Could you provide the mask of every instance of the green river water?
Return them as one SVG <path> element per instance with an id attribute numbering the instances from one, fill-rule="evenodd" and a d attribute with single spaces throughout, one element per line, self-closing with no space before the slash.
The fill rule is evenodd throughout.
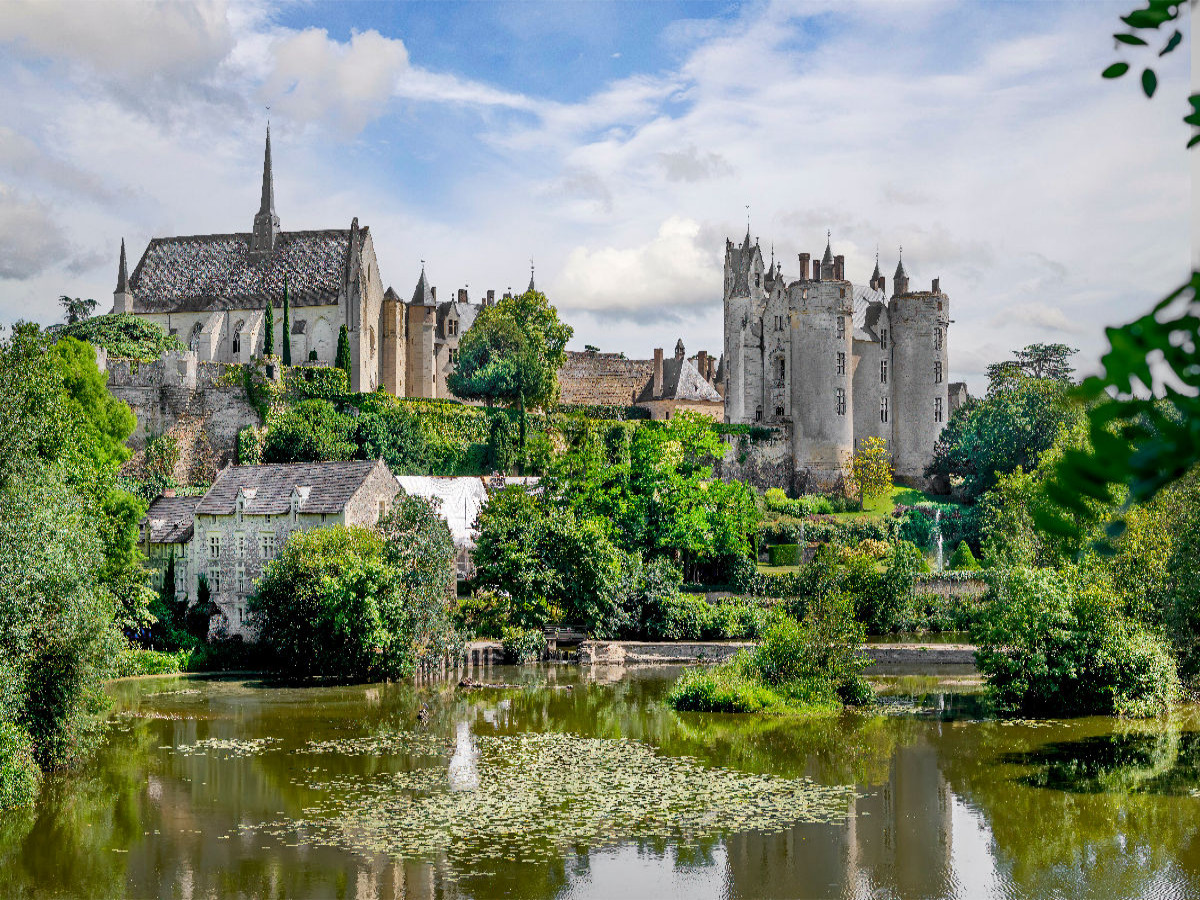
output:
<path id="1" fill-rule="evenodd" d="M 778 898 L 1200 897 L 1200 708 L 1183 708 L 1168 721 L 1135 724 L 1102 718 L 1000 722 L 985 715 L 977 685 L 960 674 L 876 679 L 885 696 L 880 711 L 813 720 L 674 714 L 661 700 L 679 670 L 551 667 L 475 669 L 474 678 L 521 687 L 464 691 L 448 683 L 295 687 L 249 678 L 148 678 L 113 682 L 114 729 L 99 756 L 84 769 L 49 779 L 36 810 L 0 815 L 0 897 L 339 897 Z"/>

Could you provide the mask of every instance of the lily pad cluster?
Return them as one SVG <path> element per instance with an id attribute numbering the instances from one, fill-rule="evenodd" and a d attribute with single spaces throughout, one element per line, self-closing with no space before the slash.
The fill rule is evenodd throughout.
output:
<path id="1" fill-rule="evenodd" d="M 445 766 L 365 776 L 340 775 L 328 780 L 302 782 L 322 798 L 304 811 L 306 822 L 293 824 L 310 841 L 345 847 L 356 852 L 406 858 L 451 857 L 461 864 L 503 859 L 535 861 L 555 859 L 572 846 L 603 846 L 630 840 L 688 840 L 720 833 L 785 830 L 799 823 L 839 821 L 847 816 L 853 788 L 821 786 L 806 778 L 790 779 L 708 767 L 693 758 L 660 756 L 651 746 L 634 740 L 586 738 L 566 733 L 473 737 L 470 755 L 475 790 L 456 790 L 451 773 L 464 762 L 455 757 Z M 432 748 L 428 735 L 396 735 L 374 739 L 391 752 L 429 752 Z M 355 741 L 328 742 L 327 752 L 354 752 L 361 746 Z"/>

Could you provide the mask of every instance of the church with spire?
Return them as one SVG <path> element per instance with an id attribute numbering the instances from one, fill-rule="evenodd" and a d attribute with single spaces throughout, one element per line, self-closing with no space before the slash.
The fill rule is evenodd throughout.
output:
<path id="1" fill-rule="evenodd" d="M 398 396 L 447 397 L 446 378 L 457 360 L 459 338 L 469 329 L 480 309 L 494 300 L 494 291 L 487 291 L 482 303 L 471 303 L 465 287 L 440 304 L 423 266 L 412 297 L 408 303 L 382 281 L 370 228 L 353 217 L 347 229 L 284 231 L 276 211 L 270 130 L 268 126 L 265 145 L 260 202 L 249 232 L 152 238 L 133 270 L 128 269 L 125 244 L 122 239 L 113 313 L 132 313 L 176 336 L 203 363 L 245 364 L 263 355 L 268 304 L 274 307 L 274 346 L 277 356 L 283 347 L 284 307 L 286 297 L 291 362 L 295 365 L 333 365 L 340 331 L 345 326 L 351 351 L 351 390 L 360 391 L 383 389 Z"/>
<path id="2" fill-rule="evenodd" d="M 769 426 L 782 431 L 790 445 L 790 487 L 799 492 L 842 488 L 852 455 L 867 437 L 886 439 L 899 481 L 921 485 L 937 439 L 963 386 L 948 384 L 949 299 L 934 277 L 929 291 L 911 289 L 902 258 L 897 263 L 890 297 L 878 261 L 866 285 L 853 283 L 846 275 L 844 256 L 834 254 L 830 234 L 822 257 L 798 254 L 798 276 L 786 276 L 772 249 L 769 264 L 748 229 L 742 244 L 726 241 L 724 269 L 724 355 L 722 364 L 725 422 Z"/>

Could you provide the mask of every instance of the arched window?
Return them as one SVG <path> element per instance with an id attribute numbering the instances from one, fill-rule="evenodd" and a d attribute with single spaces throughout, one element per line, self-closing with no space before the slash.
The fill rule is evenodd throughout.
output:
<path id="1" fill-rule="evenodd" d="M 785 416 L 785 408 L 782 406 L 777 406 L 775 410 L 775 415 L 777 418 L 781 418 Z"/>
<path id="2" fill-rule="evenodd" d="M 786 361 L 782 358 L 777 361 L 777 376 L 779 381 L 785 380 L 786 372 Z"/>
<path id="3" fill-rule="evenodd" d="M 763 409 L 761 405 L 756 408 L 755 417 L 755 422 L 761 422 L 763 419 Z"/>

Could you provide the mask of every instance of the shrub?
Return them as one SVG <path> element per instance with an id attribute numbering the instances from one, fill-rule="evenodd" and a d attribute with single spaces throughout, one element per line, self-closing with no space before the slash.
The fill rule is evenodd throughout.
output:
<path id="1" fill-rule="evenodd" d="M 32 805 L 38 793 L 41 779 L 41 774 L 35 759 L 32 742 L 26 732 L 13 723 L 0 720 L 0 811 Z"/>
<path id="2" fill-rule="evenodd" d="M 681 711 L 737 713 L 754 713 L 782 706 L 782 701 L 778 694 L 765 685 L 750 679 L 739 673 L 744 664 L 733 663 L 708 669 L 692 668 L 685 670 L 676 682 L 667 697 L 667 702 L 674 708 Z"/>
<path id="3" fill-rule="evenodd" d="M 61 337 L 69 337 L 103 347 L 111 357 L 128 358 L 149 363 L 159 358 L 162 353 L 170 351 L 182 352 L 186 349 L 177 338 L 168 334 L 160 327 L 132 314 L 118 313 L 93 317 L 62 328 L 57 334 Z"/>
<path id="4" fill-rule="evenodd" d="M 184 649 L 173 652 L 165 652 L 130 646 L 126 646 L 114 660 L 113 677 L 118 678 L 135 676 L 171 674 L 188 670 L 192 654 L 192 649 Z"/>
<path id="5" fill-rule="evenodd" d="M 509 604 L 496 593 L 489 591 L 478 591 L 470 596 L 461 598 L 452 614 L 455 627 L 462 635 L 470 637 L 500 639 L 505 625 L 508 621 Z"/>
<path id="6" fill-rule="evenodd" d="M 996 598 L 988 605 L 972 636 L 978 645 L 977 662 L 988 683 L 989 692 L 1002 709 L 1042 715 L 1093 714 L 1145 717 L 1163 712 L 1178 699 L 1179 687 L 1175 664 L 1163 643 L 1142 625 L 1128 619 L 1119 611 L 1119 601 L 1109 595 L 1106 585 L 1079 571 L 1013 568 L 996 580 Z"/>
<path id="7" fill-rule="evenodd" d="M 262 461 L 264 434 L 264 430 L 253 426 L 247 426 L 238 431 L 236 449 L 237 462 L 240 465 L 259 465 Z"/>
<path id="8" fill-rule="evenodd" d="M 644 625 L 647 637 L 652 640 L 701 640 L 705 625 L 711 615 L 709 605 L 701 596 L 677 593 L 672 595 L 658 595 L 646 604 Z"/>
<path id="9" fill-rule="evenodd" d="M 975 558 L 968 544 L 964 541 L 960 541 L 949 561 L 948 568 L 951 570 L 979 570 L 982 568 Z"/>
<path id="10" fill-rule="evenodd" d="M 769 546 L 768 550 L 769 562 L 770 566 L 791 566 L 798 565 L 800 561 L 800 549 L 798 544 L 778 544 Z"/>
<path id="11" fill-rule="evenodd" d="M 538 661 L 544 656 L 546 649 L 546 640 L 545 633 L 539 629 L 525 629 L 513 627 L 505 627 L 502 631 L 501 641 L 503 645 L 506 662 L 521 664 Z"/>

